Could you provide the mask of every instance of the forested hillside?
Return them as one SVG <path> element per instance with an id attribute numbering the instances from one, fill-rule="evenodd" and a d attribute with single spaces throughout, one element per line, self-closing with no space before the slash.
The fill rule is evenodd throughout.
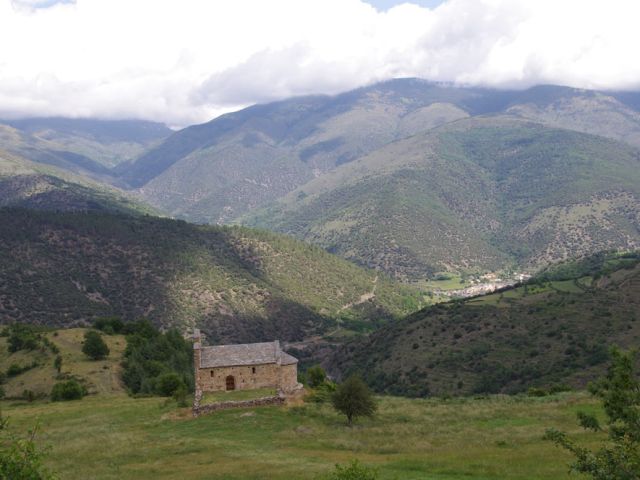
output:
<path id="1" fill-rule="evenodd" d="M 419 279 L 442 270 L 496 270 L 507 267 L 535 269 L 554 261 L 611 248 L 636 249 L 640 244 L 640 151 L 625 144 L 586 134 L 546 127 L 539 124 L 507 116 L 493 116 L 464 119 L 389 145 L 318 178 L 293 192 L 272 207 L 245 217 L 245 223 L 294 235 L 363 265 L 379 269 L 403 279 Z"/>
<path id="2" fill-rule="evenodd" d="M 540 276 L 524 285 L 489 295 L 428 307 L 402 320 L 386 326 L 367 337 L 361 337 L 340 349 L 329 361 L 334 372 L 343 375 L 359 371 L 377 391 L 416 396 L 527 391 L 531 386 L 546 389 L 561 388 L 565 385 L 582 386 L 602 372 L 608 357 L 608 348 L 614 344 L 627 348 L 636 346 L 640 340 L 640 253 L 622 255 L 614 254 L 599 255 L 576 262 L 568 262 L 544 272 Z"/>
<path id="3" fill-rule="evenodd" d="M 40 211 L 0 209 L 0 318 L 3 324 L 16 321 L 59 326 L 79 326 L 98 316 L 119 315 L 128 320 L 146 316 L 159 326 L 186 329 L 198 325 L 208 334 L 211 341 L 297 340 L 332 329 L 337 321 L 375 323 L 396 318 L 418 308 L 422 298 L 416 292 L 313 247 L 280 235 L 243 228 L 197 226 L 178 221 L 152 217 L 93 212 L 57 213 Z"/>
<path id="4" fill-rule="evenodd" d="M 83 210 L 103 210 L 133 213 L 158 213 L 157 211 L 129 193 L 111 186 L 103 184 L 80 175 L 74 174 L 61 168 L 30 161 L 22 157 L 0 150 L 0 207 L 21 207 L 39 210 L 64 211 Z"/>

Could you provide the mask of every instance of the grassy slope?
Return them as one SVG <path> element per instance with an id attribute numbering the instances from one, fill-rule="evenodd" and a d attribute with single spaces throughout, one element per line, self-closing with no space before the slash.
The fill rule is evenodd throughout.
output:
<path id="1" fill-rule="evenodd" d="M 426 133 L 396 142 L 320 177 L 288 195 L 274 206 L 244 218 L 245 223 L 292 234 L 370 267 L 376 267 L 401 277 L 420 278 L 440 270 L 497 269 L 513 263 L 531 268 L 572 255 L 610 248 L 635 248 L 639 243 L 640 213 L 638 207 L 638 151 L 620 143 L 565 130 L 552 129 L 511 117 L 476 117 L 456 122 Z"/>
<path id="2" fill-rule="evenodd" d="M 511 479 L 543 480 L 573 478 L 567 474 L 568 455 L 542 439 L 545 429 L 552 426 L 567 431 L 583 445 L 592 446 L 604 435 L 584 432 L 577 427 L 576 412 L 581 409 L 602 416 L 600 408 L 583 393 L 562 394 L 543 398 L 493 396 L 484 398 L 418 399 L 379 397 L 379 410 L 374 418 L 359 420 L 354 428 L 346 428 L 344 419 L 326 405 L 308 404 L 289 408 L 275 407 L 225 411 L 193 420 L 188 409 L 176 409 L 174 401 L 157 398 L 134 399 L 126 396 L 118 380 L 119 363 L 125 343 L 121 336 L 104 336 L 112 351 L 108 359 L 96 362 L 87 360 L 80 350 L 84 328 L 48 332 L 47 337 L 58 346 L 64 359 L 63 372 L 81 377 L 88 383 L 91 394 L 80 401 L 52 403 L 40 400 L 32 403 L 13 400 L 0 401 L 1 412 L 10 419 L 9 431 L 23 434 L 37 423 L 40 427 L 38 445 L 51 447 L 46 464 L 65 479 L 157 479 L 187 477 L 197 479 L 314 479 L 335 465 L 356 459 L 379 468 L 382 479 L 484 480 Z M 55 380 L 51 354 L 44 359 L 37 353 L 6 355 L 4 339 L 0 339 L 0 368 L 5 369 L 13 362 L 40 359 L 43 365 L 11 380 L 3 386 L 8 393 L 20 393 L 24 388 L 48 393 Z"/>
<path id="3" fill-rule="evenodd" d="M 20 210 L 0 210 L 0 224 L 13 227 L 0 229 L 0 317 L 3 322 L 18 321 L 57 325 L 78 325 L 95 316 L 113 314 L 131 318 L 146 316 L 161 325 L 185 328 L 198 324 L 208 333 L 210 341 L 290 340 L 298 340 L 308 335 L 321 333 L 335 324 L 337 315 L 347 315 L 366 321 L 394 318 L 417 308 L 419 298 L 415 291 L 397 285 L 373 272 L 364 270 L 319 249 L 276 234 L 240 228 L 222 228 L 190 225 L 184 222 L 150 217 L 134 217 L 105 213 L 57 213 Z M 375 296 L 361 304 L 362 297 L 375 289 Z"/>
<path id="4" fill-rule="evenodd" d="M 542 438 L 545 429 L 552 426 L 567 430 L 585 446 L 592 445 L 601 435 L 585 433 L 577 428 L 575 416 L 578 409 L 599 412 L 592 401 L 580 393 L 541 399 L 493 397 L 483 400 L 461 399 L 451 401 L 380 398 L 380 410 L 374 419 L 361 421 L 354 429 L 346 427 L 343 420 L 327 407 L 312 405 L 290 409 L 274 407 L 259 408 L 249 411 L 231 410 L 193 419 L 161 399 L 132 399 L 124 396 L 90 397 L 80 401 L 52 404 L 2 403 L 3 412 L 10 417 L 10 429 L 23 431 L 39 420 L 43 432 L 39 441 L 52 447 L 47 464 L 66 479 L 141 479 L 164 479 L 184 477 L 195 479 L 223 478 L 227 480 L 288 479 L 312 479 L 332 469 L 335 463 L 345 463 L 355 458 L 379 468 L 382 479 L 479 480 L 556 480 L 574 478 L 567 473 L 570 457 Z"/>
<path id="5" fill-rule="evenodd" d="M 607 357 L 607 346 L 615 344 L 630 348 L 640 341 L 640 265 L 637 258 L 617 264 L 609 264 L 605 272 L 599 265 L 596 275 L 583 268 L 572 269 L 579 274 L 574 277 L 559 274 L 537 283 L 486 296 L 430 307 L 385 327 L 344 347 L 333 359 L 335 371 L 360 371 L 374 387 L 382 391 L 415 395 L 452 393 L 462 394 L 478 391 L 522 391 L 531 386 L 547 386 L 567 382 L 581 386 L 601 372 Z"/>
<path id="6" fill-rule="evenodd" d="M 82 352 L 82 343 L 86 329 L 82 328 L 70 328 L 45 333 L 46 337 L 59 348 L 63 360 L 61 374 L 71 376 L 82 379 L 84 384 L 91 395 L 96 394 L 105 395 L 125 393 L 120 380 L 121 361 L 126 342 L 122 335 L 102 336 L 111 351 L 106 359 L 99 361 L 89 360 Z M 8 352 L 6 338 L 0 338 L 0 370 L 6 372 L 10 365 L 26 366 L 36 362 L 38 366 L 14 377 L 9 377 L 3 387 L 6 397 L 21 397 L 25 389 L 31 390 L 37 395 L 49 395 L 58 375 L 54 367 L 55 355 L 48 349 L 29 351 Z"/>

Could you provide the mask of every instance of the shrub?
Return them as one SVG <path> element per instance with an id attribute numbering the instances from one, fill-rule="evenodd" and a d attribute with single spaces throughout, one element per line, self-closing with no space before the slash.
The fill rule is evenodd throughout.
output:
<path id="1" fill-rule="evenodd" d="M 188 405 L 187 399 L 188 391 L 185 385 L 181 384 L 173 393 L 173 398 L 177 403 L 178 407 L 187 407 Z"/>
<path id="2" fill-rule="evenodd" d="M 57 355 L 54 361 L 54 367 L 56 370 L 58 374 L 60 374 L 62 366 L 62 362 L 63 360 L 61 355 Z"/>
<path id="3" fill-rule="evenodd" d="M 536 387 L 530 387 L 527 392 L 528 397 L 543 397 L 548 395 L 549 393 L 548 391 L 542 388 Z"/>
<path id="4" fill-rule="evenodd" d="M 177 373 L 173 372 L 169 372 L 159 376 L 156 381 L 155 393 L 162 396 L 171 396 L 179 389 L 185 385 Z"/>
<path id="5" fill-rule="evenodd" d="M 24 390 L 23 391 L 22 398 L 28 401 L 29 402 L 33 402 L 36 398 L 36 393 L 31 390 L 26 389 Z"/>
<path id="6" fill-rule="evenodd" d="M 11 364 L 8 368 L 6 374 L 9 377 L 13 377 L 18 375 L 22 373 L 23 372 L 22 367 L 16 364 Z"/>
<path id="7" fill-rule="evenodd" d="M 326 378 L 326 374 L 323 368 L 318 365 L 316 365 L 309 368 L 306 373 L 307 382 L 309 386 L 313 388 L 317 388 L 325 382 Z"/>
<path id="8" fill-rule="evenodd" d="M 640 381 L 635 370 L 636 354 L 613 349 L 611 353 L 612 362 L 608 370 L 606 377 L 590 385 L 589 389 L 592 394 L 602 400 L 608 426 L 608 440 L 595 452 L 577 444 L 564 433 L 554 429 L 547 430 L 546 437 L 573 454 L 576 459 L 572 466 L 573 470 L 586 474 L 596 480 L 630 480 L 640 478 Z M 596 432 L 603 430 L 595 417 L 579 411 L 577 420 L 584 429 Z"/>
<path id="9" fill-rule="evenodd" d="M 109 355 L 109 349 L 99 333 L 89 329 L 84 336 L 84 342 L 82 350 L 83 353 L 93 360 L 100 360 Z"/>
<path id="10" fill-rule="evenodd" d="M 338 386 L 332 396 L 332 404 L 335 409 L 346 416 L 348 425 L 351 425 L 354 419 L 361 416 L 372 416 L 375 412 L 377 407 L 375 401 L 371 392 L 367 386 L 359 377 L 353 375 L 344 382 Z"/>
<path id="11" fill-rule="evenodd" d="M 6 376 L 11 377 L 13 377 L 21 374 L 37 366 L 35 362 L 29 365 L 21 366 L 17 364 L 11 364 L 7 370 L 6 375 Z"/>
<path id="12" fill-rule="evenodd" d="M 6 435 L 6 427 L 7 423 L 6 419 L 0 418 L 0 429 L 3 433 L 2 446 L 0 450 L 0 478 L 5 479 L 28 480 L 54 480 L 57 478 L 43 466 L 43 462 L 44 452 L 37 447 L 34 441 L 37 433 L 37 427 L 28 433 L 27 438 L 19 438 Z"/>
<path id="13" fill-rule="evenodd" d="M 66 381 L 57 383 L 53 388 L 51 394 L 51 401 L 64 401 L 81 399 L 87 394 L 86 389 L 80 383 L 73 379 Z"/>
<path id="14" fill-rule="evenodd" d="M 124 322 L 118 317 L 114 316 L 110 317 L 101 317 L 96 319 L 93 324 L 94 328 L 95 328 L 107 334 L 116 334 L 123 333 L 125 326 Z"/>
<path id="15" fill-rule="evenodd" d="M 40 345 L 40 336 L 31 325 L 21 324 L 15 324 L 8 326 L 8 349 L 10 353 L 13 353 L 22 350 L 35 350 Z"/>
<path id="16" fill-rule="evenodd" d="M 379 477 L 377 470 L 363 465 L 357 460 L 353 460 L 350 464 L 343 466 L 336 464 L 335 470 L 325 477 L 326 480 L 377 480 Z"/>
<path id="17" fill-rule="evenodd" d="M 336 385 L 334 382 L 326 381 L 324 383 L 312 391 L 307 397 L 308 400 L 317 403 L 321 403 L 330 402 L 334 393 L 336 390 Z"/>

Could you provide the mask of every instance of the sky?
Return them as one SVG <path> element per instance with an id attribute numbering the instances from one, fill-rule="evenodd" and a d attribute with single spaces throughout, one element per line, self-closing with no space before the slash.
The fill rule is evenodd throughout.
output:
<path id="1" fill-rule="evenodd" d="M 407 2 L 387 0 L 65 0 L 0 0 L 0 117 L 51 116 L 109 118 L 138 118 L 163 122 L 175 127 L 207 121 L 218 115 L 256 103 L 309 94 L 332 94 L 395 77 L 417 77 L 456 84 L 504 88 L 524 88 L 538 84 L 560 84 L 582 88 L 640 90 L 640 29 L 636 26 L 640 13 L 640 2 L 633 0 L 417 0 Z"/>

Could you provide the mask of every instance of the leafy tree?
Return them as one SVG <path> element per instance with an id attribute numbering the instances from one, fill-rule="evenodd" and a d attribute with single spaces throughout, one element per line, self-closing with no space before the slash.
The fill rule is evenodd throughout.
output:
<path id="1" fill-rule="evenodd" d="M 51 401 L 63 401 L 80 399 L 86 395 L 87 391 L 80 383 L 73 379 L 66 381 L 57 383 L 53 388 L 51 394 Z"/>
<path id="2" fill-rule="evenodd" d="M 306 373 L 307 381 L 310 387 L 315 388 L 319 387 L 325 382 L 326 378 L 326 374 L 323 368 L 318 365 L 316 365 L 309 368 Z"/>
<path id="3" fill-rule="evenodd" d="M 350 426 L 355 418 L 363 416 L 371 416 L 375 413 L 377 406 L 371 392 L 365 383 L 359 377 L 352 375 L 344 382 L 338 386 L 332 396 L 332 403 L 334 408 L 339 412 L 346 415 L 348 424 Z"/>
<path id="4" fill-rule="evenodd" d="M 357 460 L 353 460 L 350 464 L 343 466 L 336 464 L 335 470 L 325 477 L 328 480 L 375 480 L 379 478 L 377 470 L 363 465 Z"/>
<path id="5" fill-rule="evenodd" d="M 100 360 L 109 355 L 109 349 L 99 333 L 93 330 L 85 331 L 84 342 L 82 350 L 83 353 L 93 360 Z"/>
<path id="6" fill-rule="evenodd" d="M 54 361 L 54 368 L 56 368 L 58 374 L 60 374 L 62 366 L 62 360 L 63 360 L 61 355 L 57 355 Z"/>
<path id="7" fill-rule="evenodd" d="M 608 426 L 608 440 L 600 449 L 595 452 L 579 446 L 564 433 L 553 429 L 547 430 L 545 437 L 573 454 L 577 459 L 571 466 L 573 470 L 586 474 L 596 480 L 637 480 L 640 476 L 640 382 L 637 375 L 634 371 L 636 352 L 625 352 L 615 348 L 611 352 L 612 362 L 605 377 L 589 386 L 590 393 L 602 400 Z M 579 412 L 578 419 L 583 428 L 599 432 L 602 428 L 594 416 Z"/>

